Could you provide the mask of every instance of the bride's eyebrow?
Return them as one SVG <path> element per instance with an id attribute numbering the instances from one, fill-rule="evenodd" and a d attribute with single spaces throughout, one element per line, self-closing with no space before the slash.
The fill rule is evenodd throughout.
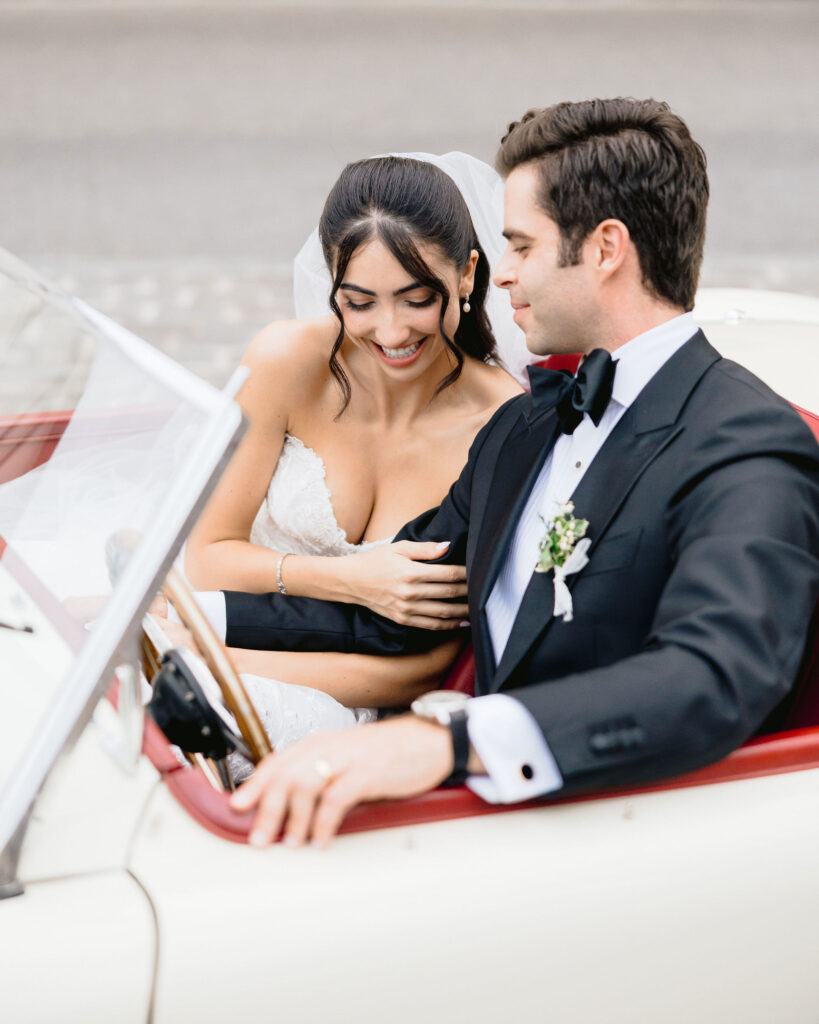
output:
<path id="1" fill-rule="evenodd" d="M 376 293 L 372 291 L 351 283 L 342 283 L 338 288 L 347 290 L 374 297 Z M 403 287 L 395 291 L 392 295 L 397 296 L 426 286 L 419 282 L 414 282 L 411 284 Z"/>
<path id="2" fill-rule="evenodd" d="M 375 296 L 376 293 L 372 291 L 356 285 L 348 283 L 343 283 L 339 285 L 339 289 L 347 290 L 371 296 Z"/>

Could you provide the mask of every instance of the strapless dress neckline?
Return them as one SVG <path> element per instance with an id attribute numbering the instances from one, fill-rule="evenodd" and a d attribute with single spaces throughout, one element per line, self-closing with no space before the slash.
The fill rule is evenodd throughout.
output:
<path id="1" fill-rule="evenodd" d="M 294 435 L 286 433 L 281 453 L 266 494 L 253 523 L 250 536 L 250 542 L 286 553 L 309 555 L 342 555 L 362 552 L 391 542 L 392 538 L 358 543 L 349 543 L 345 530 L 338 524 L 332 502 L 332 496 L 326 482 L 326 467 L 318 453 Z"/>

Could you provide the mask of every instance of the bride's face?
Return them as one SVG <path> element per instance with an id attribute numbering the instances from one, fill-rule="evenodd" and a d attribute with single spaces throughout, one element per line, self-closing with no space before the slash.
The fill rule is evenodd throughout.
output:
<path id="1" fill-rule="evenodd" d="M 441 359 L 448 353 L 440 331 L 441 297 L 434 291 L 416 281 L 381 241 L 373 240 L 360 248 L 351 258 L 337 295 L 346 333 L 388 374 L 403 379 L 416 379 L 435 364 L 438 373 Z M 472 290 L 478 254 L 474 250 L 463 273 L 441 255 L 435 246 L 419 244 L 418 251 L 430 270 L 446 284 L 450 296 L 444 322 L 447 335 L 453 339 L 460 320 L 460 299 Z"/>

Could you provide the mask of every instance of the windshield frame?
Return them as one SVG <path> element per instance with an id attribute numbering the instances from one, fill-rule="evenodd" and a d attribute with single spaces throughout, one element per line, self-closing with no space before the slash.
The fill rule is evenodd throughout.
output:
<path id="1" fill-rule="evenodd" d="M 233 396 L 247 373 L 240 370 L 220 392 L 136 336 L 55 287 L 17 259 L 0 248 L 0 272 L 54 306 L 84 330 L 96 336 L 101 345 L 114 345 L 143 371 L 160 379 L 163 385 L 203 411 L 207 422 L 185 461 L 184 470 L 173 480 L 140 542 L 140 557 L 129 559 L 115 589 L 63 679 L 33 739 L 0 795 L 0 898 L 20 891 L 16 881 L 16 865 L 27 821 L 38 794 L 60 756 L 70 748 L 89 722 L 96 704 L 110 686 L 115 666 L 135 659 L 141 619 L 245 430 L 241 411 Z M 65 624 L 52 618 L 54 628 L 65 636 Z"/>

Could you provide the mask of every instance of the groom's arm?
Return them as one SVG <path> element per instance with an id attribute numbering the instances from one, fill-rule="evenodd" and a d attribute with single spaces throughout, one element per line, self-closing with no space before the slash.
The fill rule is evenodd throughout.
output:
<path id="1" fill-rule="evenodd" d="M 381 655 L 398 655 L 426 651 L 448 639 L 449 632 L 436 632 L 400 625 L 361 606 L 278 594 L 253 594 L 225 591 L 226 639 L 227 646 L 250 649 L 294 651 L 334 651 Z M 465 564 L 474 470 L 485 444 L 506 409 L 518 399 L 513 399 L 499 408 L 473 441 L 466 466 L 440 506 L 425 513 L 403 527 L 394 540 L 451 542 L 446 552 L 431 564 Z"/>

